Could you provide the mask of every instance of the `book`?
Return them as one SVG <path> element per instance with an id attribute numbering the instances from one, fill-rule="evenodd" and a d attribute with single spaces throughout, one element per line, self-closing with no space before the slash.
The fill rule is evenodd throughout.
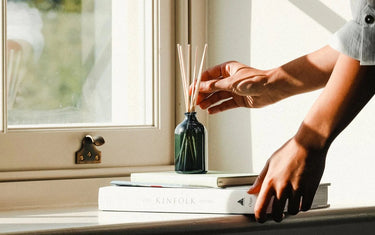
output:
<path id="1" fill-rule="evenodd" d="M 253 184 L 259 174 L 243 173 L 233 173 L 214 171 L 209 171 L 205 174 L 180 174 L 173 171 L 168 171 L 166 172 L 157 172 L 135 173 L 131 173 L 131 182 L 139 183 L 160 184 L 172 184 L 188 186 L 203 186 L 217 188 L 222 188 L 232 186 L 248 185 Z"/>
<path id="2" fill-rule="evenodd" d="M 239 186 L 223 188 L 179 188 L 157 187 L 144 187 L 122 186 L 113 185 L 111 186 L 101 187 L 99 190 L 98 204 L 99 210 L 108 211 L 122 211 L 145 212 L 163 212 L 186 213 L 201 213 L 224 214 L 253 214 L 257 195 L 248 194 L 247 192 L 250 186 Z M 323 208 L 328 207 L 328 184 L 321 184 L 318 188 L 313 201 L 312 209 Z M 271 212 L 271 202 L 267 212 Z"/>
<path id="3" fill-rule="evenodd" d="M 165 184 L 147 183 L 140 183 L 136 182 L 126 181 L 120 180 L 122 181 L 118 181 L 114 180 L 116 181 L 111 181 L 111 183 L 112 185 L 123 186 L 144 187 L 156 187 L 175 188 L 179 188 L 183 187 L 188 188 L 208 188 L 210 187 L 204 186 L 190 186 L 175 184 Z"/>

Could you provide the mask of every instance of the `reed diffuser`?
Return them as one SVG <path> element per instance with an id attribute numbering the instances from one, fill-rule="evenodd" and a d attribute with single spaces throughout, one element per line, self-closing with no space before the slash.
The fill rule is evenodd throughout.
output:
<path id="1" fill-rule="evenodd" d="M 179 173 L 188 174 L 193 174 L 206 173 L 207 169 L 207 132 L 204 126 L 197 120 L 195 111 L 201 78 L 204 63 L 207 49 L 207 44 L 205 44 L 201 58 L 198 73 L 197 72 L 197 47 L 195 50 L 194 58 L 191 63 L 191 46 L 187 44 L 187 59 L 185 64 L 185 59 L 183 47 L 179 44 L 177 44 L 177 48 L 183 89 L 185 105 L 185 118 L 175 129 L 174 135 L 175 137 L 175 171 Z M 193 69 L 190 67 L 193 63 Z"/>

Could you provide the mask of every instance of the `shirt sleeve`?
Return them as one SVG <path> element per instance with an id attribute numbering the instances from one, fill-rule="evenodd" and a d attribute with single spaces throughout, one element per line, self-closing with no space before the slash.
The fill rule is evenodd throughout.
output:
<path id="1" fill-rule="evenodd" d="M 375 0 L 352 0 L 352 7 L 353 19 L 348 22 L 338 31 L 334 35 L 330 42 L 330 46 L 344 54 L 345 54 L 355 59 L 359 60 L 361 65 L 375 65 L 375 10 L 372 6 L 373 3 L 375 6 Z"/>
<path id="2" fill-rule="evenodd" d="M 375 0 L 367 0 L 367 2 L 370 6 L 374 8 L 375 6 Z"/>

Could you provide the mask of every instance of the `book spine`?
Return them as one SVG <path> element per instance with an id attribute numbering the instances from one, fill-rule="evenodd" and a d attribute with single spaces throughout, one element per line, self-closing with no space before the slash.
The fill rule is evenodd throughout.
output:
<path id="1" fill-rule="evenodd" d="M 183 188 L 179 189 L 163 188 L 131 187 L 118 187 L 112 186 L 99 189 L 99 210 L 119 211 L 158 212 L 173 212 L 196 213 L 219 213 L 242 214 L 252 214 L 254 211 L 254 204 L 257 196 L 247 194 L 246 190 L 208 189 L 191 189 Z"/>
<path id="2" fill-rule="evenodd" d="M 205 186 L 209 187 L 218 188 L 219 187 L 218 182 L 218 178 L 216 177 L 206 177 L 196 178 L 196 179 L 192 177 L 184 177 L 187 175 L 174 175 L 176 176 L 172 177 L 169 175 L 158 176 L 156 175 L 154 176 L 141 174 L 131 174 L 131 182 L 142 183 L 154 183 L 156 182 L 160 184 L 177 184 L 189 186 Z"/>

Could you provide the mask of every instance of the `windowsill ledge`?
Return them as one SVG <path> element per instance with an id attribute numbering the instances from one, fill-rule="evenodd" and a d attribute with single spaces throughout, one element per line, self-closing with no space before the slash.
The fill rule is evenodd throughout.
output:
<path id="1" fill-rule="evenodd" d="M 337 234 L 333 232 L 342 232 L 347 233 L 358 231 L 362 234 L 371 234 L 375 229 L 375 207 L 344 208 L 333 208 L 313 210 L 293 216 L 289 216 L 281 223 L 269 221 L 264 224 L 255 223 L 252 216 L 235 215 L 205 214 L 149 213 L 119 212 L 107 212 L 99 211 L 95 208 L 79 208 L 47 210 L 19 211 L 0 212 L 0 233 L 15 233 L 19 234 L 26 233 L 50 234 L 83 233 L 104 233 L 106 234 L 124 232 L 128 233 L 147 234 L 151 233 L 155 234 L 176 233 L 191 232 L 208 234 L 213 233 L 217 234 L 221 232 L 238 233 L 245 232 L 249 233 L 262 231 L 271 233 L 276 231 L 295 232 L 300 232 L 319 233 L 320 230 L 326 234 Z"/>

